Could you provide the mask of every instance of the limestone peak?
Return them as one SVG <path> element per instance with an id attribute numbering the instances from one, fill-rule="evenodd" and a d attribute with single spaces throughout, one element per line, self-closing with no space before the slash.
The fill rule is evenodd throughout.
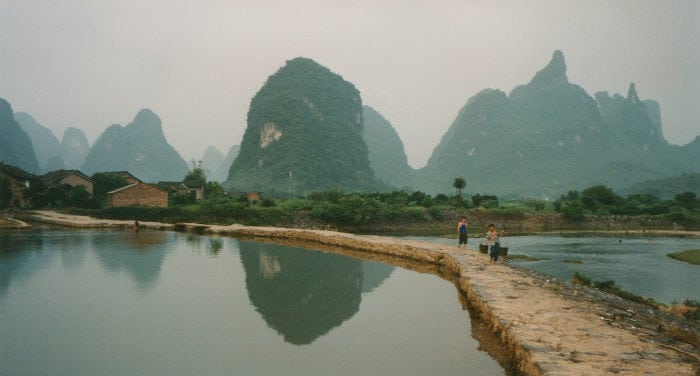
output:
<path id="1" fill-rule="evenodd" d="M 532 83 L 538 82 L 543 83 L 550 83 L 559 84 L 568 83 L 568 79 L 566 75 L 566 65 L 563 53 L 559 50 L 555 50 L 549 63 L 535 75 L 531 82 Z"/>

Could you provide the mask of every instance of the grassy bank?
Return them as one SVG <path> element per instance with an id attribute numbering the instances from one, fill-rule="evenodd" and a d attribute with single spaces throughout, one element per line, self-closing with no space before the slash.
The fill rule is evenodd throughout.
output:
<path id="1" fill-rule="evenodd" d="M 681 252 L 671 253 L 667 255 L 668 257 L 689 263 L 691 264 L 700 265 L 700 249 L 693 250 L 689 250 Z"/>

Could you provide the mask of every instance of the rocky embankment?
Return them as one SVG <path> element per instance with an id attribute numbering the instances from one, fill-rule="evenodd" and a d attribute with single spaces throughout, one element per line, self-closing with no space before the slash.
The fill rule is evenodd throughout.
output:
<path id="1" fill-rule="evenodd" d="M 378 236 L 347 234 L 333 231 L 241 226 L 213 226 L 197 224 L 166 225 L 161 223 L 143 222 L 141 228 L 166 229 L 260 239 L 284 243 L 293 242 L 326 251 L 348 250 L 364 257 L 377 257 L 401 266 L 406 264 L 422 266 L 427 270 L 437 273 L 454 282 L 470 307 L 509 350 L 511 361 L 520 373 L 527 375 L 697 375 L 700 370 L 700 330 L 696 324 L 655 309 L 628 301 L 587 287 L 575 285 L 502 263 L 490 264 L 485 256 L 473 250 L 466 251 L 440 244 Z M 43 211 L 24 218 L 27 220 L 76 227 L 134 227 L 133 221 L 110 221 Z"/>

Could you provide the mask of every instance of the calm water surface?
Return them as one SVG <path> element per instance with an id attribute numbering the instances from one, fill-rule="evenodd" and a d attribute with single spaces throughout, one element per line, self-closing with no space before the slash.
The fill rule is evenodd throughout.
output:
<path id="1" fill-rule="evenodd" d="M 502 375 L 506 372 L 487 354 L 478 350 L 479 344 L 472 338 L 469 315 L 460 307 L 455 286 L 437 277 L 338 255 L 283 246 L 169 232 L 39 229 L 26 231 L 0 232 L 0 375 L 427 375 Z"/>
<path id="2" fill-rule="evenodd" d="M 539 259 L 535 261 L 528 261 L 521 259 L 514 259 L 510 262 L 569 282 L 576 271 L 599 281 L 612 280 L 624 290 L 668 304 L 689 299 L 700 301 L 700 266 L 687 263 L 667 257 L 666 254 L 692 249 L 700 249 L 700 239 L 672 237 L 633 237 L 535 235 L 506 237 L 502 239 L 502 244 L 509 247 L 509 254 L 524 255 Z M 413 238 L 456 245 L 456 240 L 436 237 L 411 237 Z M 469 248 L 477 248 L 481 239 L 469 238 Z"/>

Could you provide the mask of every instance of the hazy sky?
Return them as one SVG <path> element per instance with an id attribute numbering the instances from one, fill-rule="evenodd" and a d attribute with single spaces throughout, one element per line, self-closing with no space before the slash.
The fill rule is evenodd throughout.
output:
<path id="1" fill-rule="evenodd" d="M 422 167 L 466 100 L 486 87 L 510 92 L 515 86 L 529 82 L 533 75 L 547 64 L 556 48 L 564 51 L 569 81 L 583 87 L 590 95 L 602 90 L 626 95 L 629 83 L 635 81 L 640 98 L 660 101 L 665 136 L 670 143 L 684 145 L 700 134 L 700 1 L 637 0 L 571 1 L 418 1 L 362 0 L 358 1 L 104 0 L 0 0 L 0 96 L 12 103 L 14 111 L 26 111 L 61 138 L 66 127 L 75 126 L 85 131 L 91 143 L 112 123 L 127 125 L 141 108 L 150 108 L 161 117 L 166 138 L 188 160 L 200 157 L 209 144 L 225 153 L 232 144 L 239 144 L 246 126 L 246 116 L 250 100 L 272 73 L 296 56 L 310 57 L 356 85 L 364 102 L 382 113 L 399 132 L 413 167 Z"/>

